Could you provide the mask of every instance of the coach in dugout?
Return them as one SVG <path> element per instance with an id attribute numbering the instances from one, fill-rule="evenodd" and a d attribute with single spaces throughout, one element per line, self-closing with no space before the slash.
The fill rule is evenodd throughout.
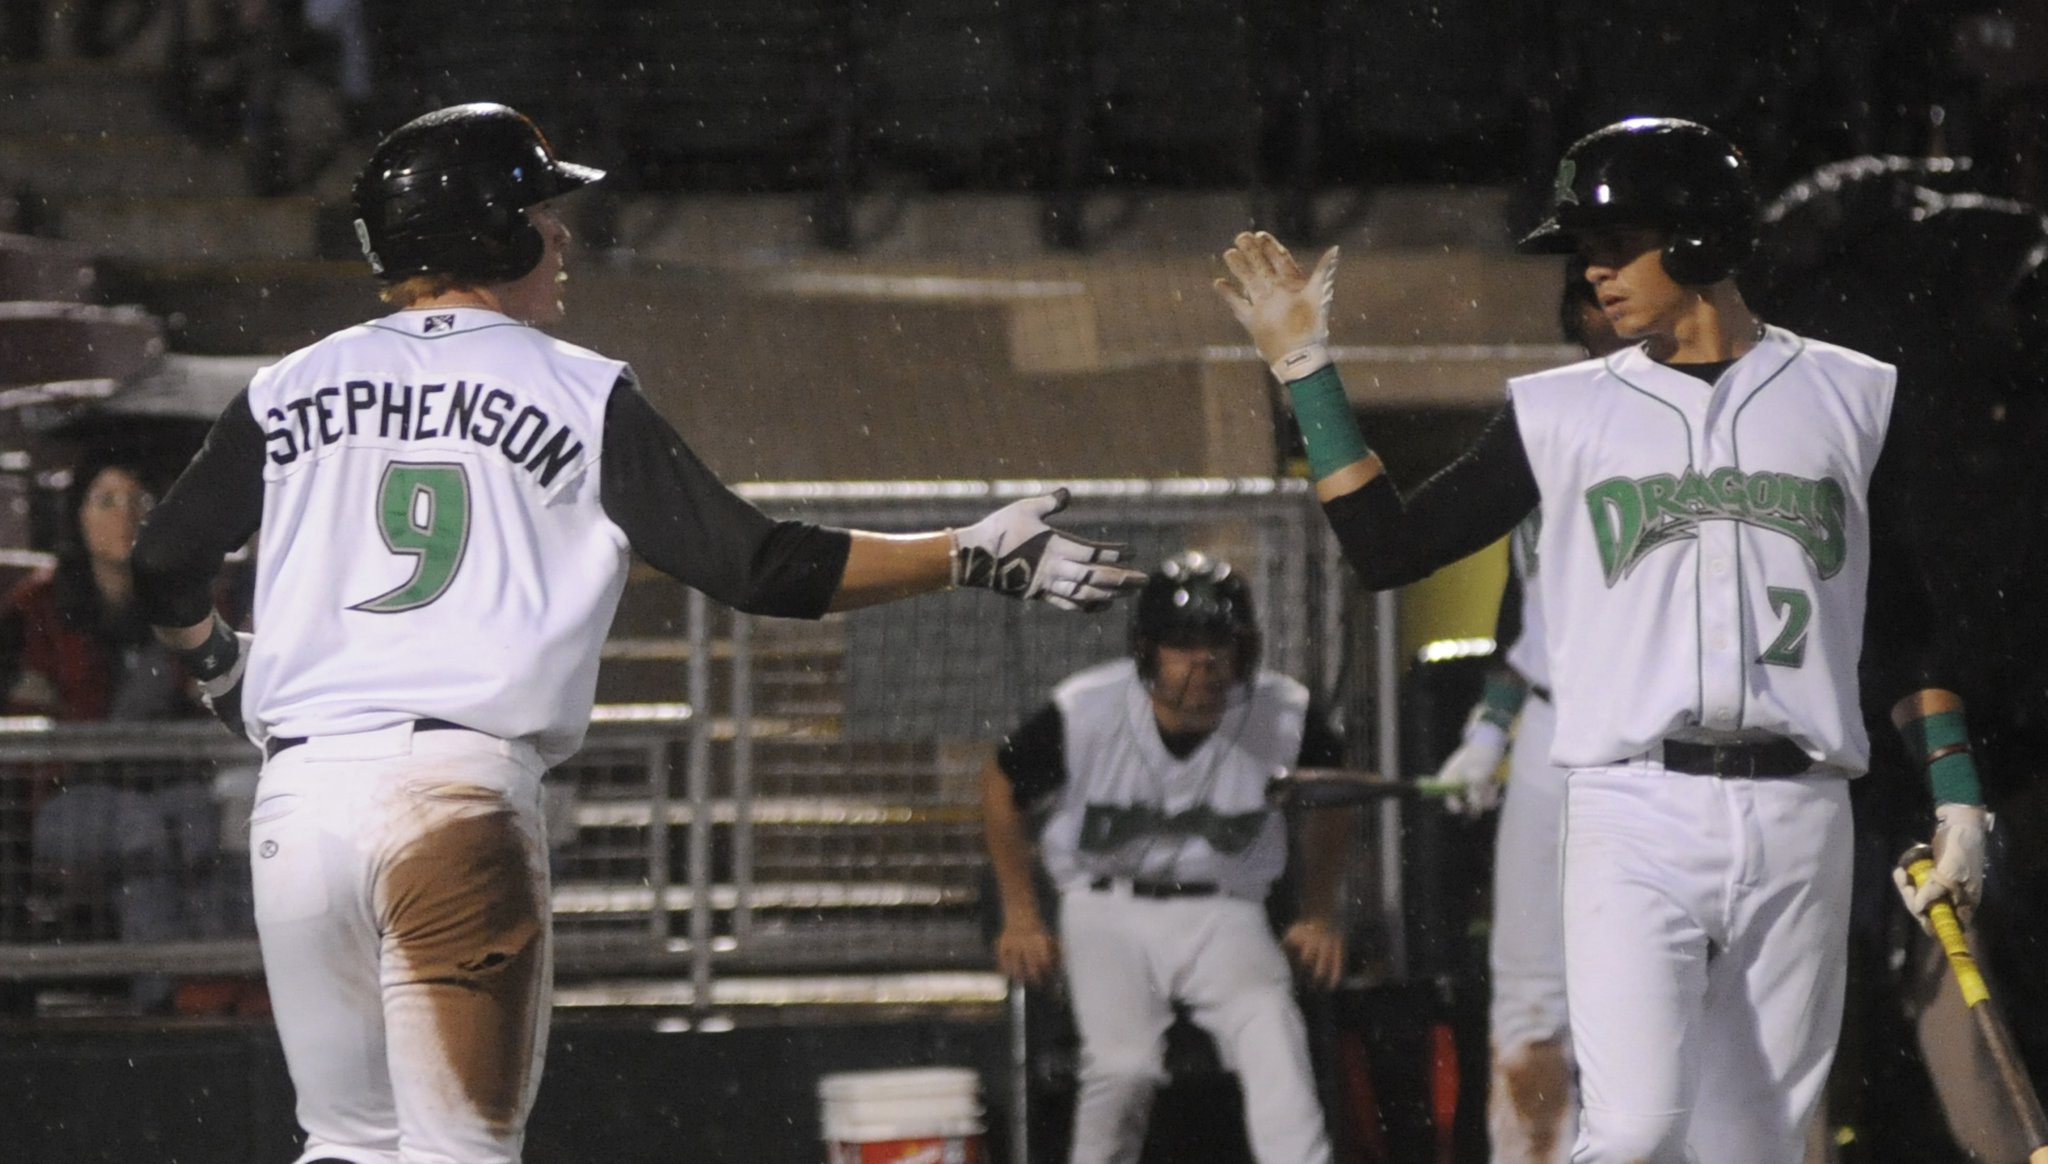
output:
<path id="1" fill-rule="evenodd" d="M 518 1162 L 543 1058 L 551 999 L 550 901 L 539 793 L 541 773 L 578 750 L 593 704 L 599 656 L 634 554 L 714 598 L 751 613 L 809 618 L 959 585 L 1086 610 L 1104 605 L 1144 577 L 1115 565 L 1119 550 L 1066 537 L 1045 524 L 1063 496 L 1027 498 L 959 530 L 891 536 L 770 520 L 723 486 L 641 394 L 629 367 L 537 330 L 562 318 L 567 231 L 556 201 L 603 176 L 558 158 L 530 120 L 498 104 L 443 109 L 402 126 L 378 146 L 354 185 L 355 230 L 394 314 L 336 333 L 263 369 L 223 412 L 202 450 L 148 521 L 134 552 L 141 611 L 209 693 L 215 713 L 266 752 L 250 833 L 256 925 L 305 1141 L 301 1162 L 499 1164 Z M 213 611 L 208 585 L 222 558 L 261 530 L 253 638 L 232 633 Z"/>

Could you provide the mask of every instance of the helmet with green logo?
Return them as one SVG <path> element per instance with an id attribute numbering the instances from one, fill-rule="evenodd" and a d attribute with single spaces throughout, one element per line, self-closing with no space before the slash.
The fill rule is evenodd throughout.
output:
<path id="1" fill-rule="evenodd" d="M 1667 234 L 1662 256 L 1666 272 L 1678 283 L 1703 286 L 1730 277 L 1755 250 L 1760 209 L 1746 159 L 1728 139 L 1702 124 L 1674 118 L 1634 118 L 1601 128 L 1574 143 L 1559 162 L 1548 218 L 1518 244 L 1524 253 L 1572 253 L 1582 231 L 1613 227 L 1651 227 Z"/>

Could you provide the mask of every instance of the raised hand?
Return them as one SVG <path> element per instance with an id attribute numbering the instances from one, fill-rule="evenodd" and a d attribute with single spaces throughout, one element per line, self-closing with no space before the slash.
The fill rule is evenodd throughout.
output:
<path id="1" fill-rule="evenodd" d="M 1217 293 L 1239 321 L 1282 383 L 1300 378 L 1327 364 L 1330 309 L 1339 252 L 1335 246 L 1324 253 L 1311 271 L 1305 273 L 1286 247 L 1266 231 L 1240 233 L 1222 257 L 1235 281 L 1219 278 L 1214 283 Z"/>

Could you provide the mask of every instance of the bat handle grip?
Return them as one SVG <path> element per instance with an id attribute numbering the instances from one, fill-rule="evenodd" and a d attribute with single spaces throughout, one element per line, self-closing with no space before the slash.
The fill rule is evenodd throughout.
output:
<path id="1" fill-rule="evenodd" d="M 1933 901 L 1928 908 L 1928 921 L 1948 958 L 1967 1006 L 1974 1007 L 1990 998 L 1989 992 L 1964 936 L 1953 906 L 1948 900 Z M 1916 887 L 1924 885 L 1933 870 L 1934 862 L 1927 858 L 1921 858 L 1908 864 L 1907 872 Z"/>

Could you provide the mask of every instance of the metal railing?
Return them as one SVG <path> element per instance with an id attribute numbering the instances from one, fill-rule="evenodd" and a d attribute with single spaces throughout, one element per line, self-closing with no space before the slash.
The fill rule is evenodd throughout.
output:
<path id="1" fill-rule="evenodd" d="M 688 592 L 663 633 L 613 640 L 607 662 L 642 667 L 667 687 L 639 693 L 643 702 L 599 706 L 585 748 L 547 777 L 558 972 L 565 978 L 641 973 L 688 980 L 687 998 L 713 1000 L 716 975 L 943 971 L 987 966 L 978 776 L 994 744 L 1073 670 L 1127 651 L 1128 612 L 1083 617 L 975 592 L 932 595 L 809 623 L 741 616 Z M 259 755 L 212 724 L 90 725 L 0 720 L 0 979 L 163 973 L 253 973 L 259 966 L 249 913 L 245 826 Z M 1068 483 L 1074 503 L 1058 520 L 1078 535 L 1127 542 L 1140 566 L 1187 547 L 1228 556 L 1251 582 L 1264 634 L 1264 662 L 1333 697 L 1352 617 L 1374 617 L 1372 604 L 1353 604 L 1320 513 L 1301 481 L 1189 479 Z M 758 484 L 742 490 L 772 515 L 885 532 L 961 525 L 1044 486 L 1036 482 Z M 1383 946 L 1397 954 L 1399 864 L 1361 856 L 1359 892 Z M 1354 715 L 1354 754 L 1366 761 L 1380 726 Z M 1387 816 L 1378 835 L 1398 836 L 1398 817 Z M 167 893 L 176 909 L 150 916 Z"/>

